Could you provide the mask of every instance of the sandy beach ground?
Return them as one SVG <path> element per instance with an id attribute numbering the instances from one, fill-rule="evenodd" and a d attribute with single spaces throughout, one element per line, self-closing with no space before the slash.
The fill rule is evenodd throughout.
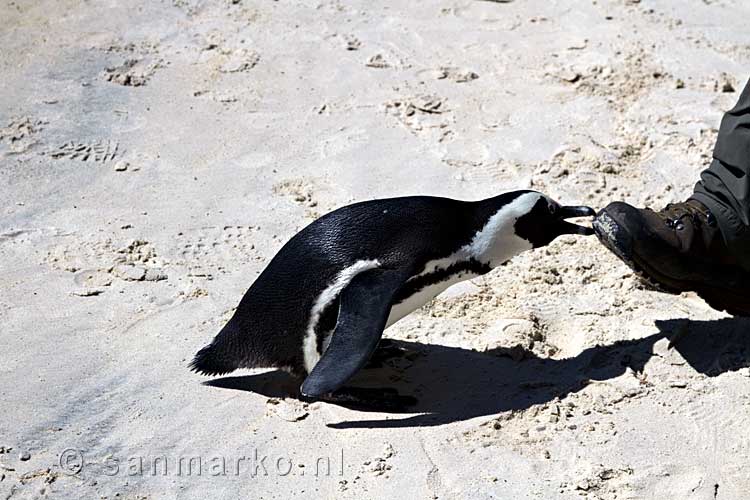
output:
<path id="1" fill-rule="evenodd" d="M 412 414 L 361 412 L 326 403 L 307 404 L 287 397 L 290 383 L 281 373 L 239 372 L 209 384 L 186 368 L 190 358 L 222 327 L 248 286 L 287 239 L 319 215 L 353 201 L 417 193 L 474 200 L 517 188 L 536 188 L 565 203 L 584 203 L 599 208 L 616 199 L 654 207 L 684 199 L 708 162 L 722 112 L 732 106 L 750 73 L 750 3 L 740 0 L 559 0 L 375 2 L 353 1 L 44 0 L 0 2 L 0 396 L 0 494 L 1 498 L 508 499 L 744 499 L 750 493 L 750 321 L 725 317 L 692 295 L 670 296 L 649 291 L 593 238 L 562 237 L 549 247 L 522 255 L 486 276 L 457 286 L 385 332 L 412 352 L 409 356 L 361 377 L 362 384 L 380 380 L 420 400 Z"/>

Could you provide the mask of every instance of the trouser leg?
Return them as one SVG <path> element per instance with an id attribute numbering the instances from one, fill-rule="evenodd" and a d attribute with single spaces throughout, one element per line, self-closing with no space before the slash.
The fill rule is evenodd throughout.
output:
<path id="1" fill-rule="evenodd" d="M 725 114 L 722 120 L 711 164 L 701 175 L 701 179 L 696 185 L 693 197 L 708 207 L 717 219 L 718 223 L 728 247 L 746 269 L 750 270 L 750 82 L 748 82 L 734 108 Z"/>

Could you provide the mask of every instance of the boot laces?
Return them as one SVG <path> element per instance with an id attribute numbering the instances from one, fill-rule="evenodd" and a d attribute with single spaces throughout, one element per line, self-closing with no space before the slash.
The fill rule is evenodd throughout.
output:
<path id="1" fill-rule="evenodd" d="M 689 218 L 695 226 L 700 226 L 704 220 L 709 227 L 716 227 L 716 220 L 712 213 L 707 209 L 696 203 L 692 203 L 688 202 L 669 204 L 665 207 L 666 217 L 666 221 L 667 226 L 678 231 L 684 229 L 684 223 L 682 219 Z"/>

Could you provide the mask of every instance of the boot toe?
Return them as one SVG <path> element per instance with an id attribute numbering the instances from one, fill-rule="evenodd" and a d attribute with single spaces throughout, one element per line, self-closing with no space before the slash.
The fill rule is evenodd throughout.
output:
<path id="1" fill-rule="evenodd" d="M 726 250 L 706 243 L 716 239 L 707 238 L 701 211 L 688 203 L 669 205 L 659 213 L 649 209 L 639 209 L 623 202 L 612 202 L 599 212 L 593 222 L 593 228 L 602 244 L 628 265 L 649 288 L 669 293 L 695 291 L 714 308 L 735 315 L 750 316 L 750 301 L 747 297 L 747 292 L 750 288 L 750 275 L 737 265 L 721 259 Z"/>
<path id="2" fill-rule="evenodd" d="M 637 208 L 622 202 L 612 202 L 599 212 L 592 223 L 593 229 L 602 243 L 619 257 L 627 262 L 631 260 L 635 234 L 643 225 L 642 218 Z"/>
<path id="3" fill-rule="evenodd" d="M 599 212 L 592 224 L 594 230 L 601 243 L 632 269 L 645 285 L 652 289 L 670 293 L 674 293 L 679 290 L 667 282 L 652 269 L 643 263 L 643 256 L 656 253 L 656 258 L 646 260 L 658 261 L 660 252 L 654 249 L 662 250 L 661 242 L 655 241 L 648 229 L 648 222 L 644 216 L 642 211 L 624 202 L 612 202 Z"/>

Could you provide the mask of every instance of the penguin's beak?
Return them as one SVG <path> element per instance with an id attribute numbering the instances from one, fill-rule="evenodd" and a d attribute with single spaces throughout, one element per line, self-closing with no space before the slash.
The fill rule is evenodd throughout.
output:
<path id="1" fill-rule="evenodd" d="M 565 219 L 583 217 L 593 217 L 596 213 L 594 209 L 586 206 L 562 206 L 557 211 L 555 215 L 559 218 L 559 222 L 562 227 L 561 234 L 571 234 L 590 235 L 594 234 L 593 228 L 582 226 L 565 221 Z"/>

